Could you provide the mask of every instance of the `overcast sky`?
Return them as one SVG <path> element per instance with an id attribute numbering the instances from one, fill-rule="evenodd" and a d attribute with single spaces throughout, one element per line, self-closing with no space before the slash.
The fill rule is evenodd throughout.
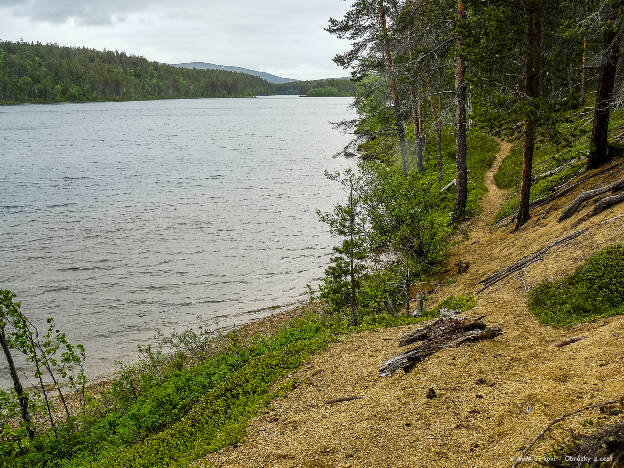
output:
<path id="1" fill-rule="evenodd" d="M 297 79 L 309 79 L 344 76 L 349 74 L 332 63 L 333 56 L 347 47 L 345 43 L 331 36 L 323 30 L 330 16 L 341 17 L 349 5 L 343 0 L 228 0 L 224 1 L 204 0 L 0 0 L 0 40 L 21 40 L 124 51 L 165 63 L 200 61 L 251 68 Z"/>

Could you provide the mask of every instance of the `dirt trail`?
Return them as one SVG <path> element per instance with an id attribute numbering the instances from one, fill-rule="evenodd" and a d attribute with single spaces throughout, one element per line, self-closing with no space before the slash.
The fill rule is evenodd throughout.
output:
<path id="1" fill-rule="evenodd" d="M 497 187 L 494 180 L 494 176 L 505 158 L 510 152 L 512 144 L 504 141 L 499 141 L 500 147 L 495 160 L 491 167 L 486 173 L 484 177 L 484 181 L 488 191 L 484 196 L 481 203 L 482 211 L 477 218 L 473 228 L 475 231 L 480 229 L 489 224 L 499 210 L 504 198 L 504 191 Z"/>
<path id="2" fill-rule="evenodd" d="M 554 417 L 588 404 L 624 396 L 624 316 L 564 329 L 555 329 L 538 323 L 526 306 L 526 291 L 539 282 L 571 272 L 580 262 L 605 245 L 623 241 L 624 207 L 618 206 L 580 225 L 591 230 L 567 245 L 553 249 L 539 262 L 493 286 L 478 297 L 477 307 L 466 314 L 472 317 L 485 315 L 488 325 L 499 324 L 506 333 L 501 337 L 462 348 L 445 350 L 424 361 L 409 373 L 379 379 L 377 369 L 386 359 L 401 352 L 397 338 L 414 326 L 351 335 L 314 357 L 294 375 L 300 383 L 287 397 L 276 400 L 266 412 L 252 420 L 245 441 L 202 460 L 199 465 L 254 467 L 486 467 L 511 466 L 510 457 L 517 456 L 529 440 Z M 429 294 L 429 307 L 452 295 L 477 292 L 479 280 L 569 232 L 573 223 L 587 210 L 562 224 L 557 223 L 558 214 L 580 192 L 616 177 L 611 173 L 594 179 L 567 196 L 533 213 L 532 218 L 519 233 L 511 233 L 510 228 L 496 230 L 488 224 L 502 201 L 502 193 L 495 187 L 492 177 L 510 146 L 503 143 L 494 166 L 485 177 L 489 192 L 484 198 L 482 214 L 467 225 L 465 240 L 453 250 L 447 265 L 452 272 L 458 259 L 472 264 L 467 273 L 448 277 Z M 583 420 L 597 421 L 607 417 L 595 411 L 570 421 L 570 426 L 579 429 Z M 554 346 L 563 338 L 584 335 L 585 340 L 560 348 Z M 362 399 L 328 405 L 333 399 L 354 396 Z M 538 446 L 533 454 L 546 454 L 551 440 Z M 431 386 L 438 392 L 435 400 L 424 397 Z"/>

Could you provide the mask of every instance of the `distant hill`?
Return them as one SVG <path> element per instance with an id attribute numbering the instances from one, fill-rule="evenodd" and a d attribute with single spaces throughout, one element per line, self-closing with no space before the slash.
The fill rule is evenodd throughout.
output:
<path id="1" fill-rule="evenodd" d="M 243 73 L 259 77 L 273 84 L 278 84 L 296 82 L 297 80 L 289 78 L 280 77 L 269 73 L 233 66 L 226 66 L 203 62 L 186 62 L 188 63 L 172 64 L 174 66 L 182 68 L 198 69 L 207 70 L 205 69 L 227 71 Z"/>

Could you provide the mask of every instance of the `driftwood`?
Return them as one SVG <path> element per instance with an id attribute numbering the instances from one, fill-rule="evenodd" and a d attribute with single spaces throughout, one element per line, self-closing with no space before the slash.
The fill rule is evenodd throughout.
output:
<path id="1" fill-rule="evenodd" d="M 614 169 L 621 165 L 621 163 L 613 165 L 601 170 L 585 176 L 574 182 L 571 180 L 555 188 L 551 194 L 538 199 L 530 203 L 529 207 L 531 211 L 537 208 L 545 205 L 568 194 L 580 185 L 594 177 L 601 175 Z M 500 226 L 508 224 L 516 220 L 518 214 L 518 210 L 511 216 L 503 219 L 496 223 L 496 226 Z M 584 168 L 581 173 L 585 172 Z"/>
<path id="2" fill-rule="evenodd" d="M 502 329 L 497 326 L 488 328 L 481 318 L 473 319 L 462 318 L 445 315 L 432 322 L 408 334 L 402 336 L 399 345 L 403 346 L 417 342 L 423 342 L 418 347 L 394 357 L 385 362 L 378 371 L 381 377 L 391 375 L 401 369 L 408 371 L 427 357 L 446 348 L 454 348 L 466 344 L 494 338 L 502 334 Z"/>
<path id="3" fill-rule="evenodd" d="M 477 292 L 480 293 L 503 279 L 533 263 L 542 259 L 547 252 L 554 247 L 561 244 L 566 243 L 576 238 L 585 233 L 588 229 L 583 229 L 572 233 L 551 243 L 534 253 L 524 257 L 520 260 L 512 265 L 489 276 L 478 283 L 484 286 Z"/>
<path id="4" fill-rule="evenodd" d="M 616 182 L 581 193 L 567 209 L 563 211 L 558 222 L 562 222 L 575 214 L 586 201 L 608 192 L 616 191 L 620 189 L 624 188 L 624 179 L 621 179 Z"/>
<path id="5" fill-rule="evenodd" d="M 524 461 L 531 461 L 526 457 L 530 450 L 554 425 L 570 417 L 592 409 L 603 408 L 610 405 L 616 404 L 621 402 L 621 400 L 608 400 L 600 403 L 589 405 L 565 414 L 553 420 L 531 441 L 512 465 L 512 468 L 516 468 Z"/>

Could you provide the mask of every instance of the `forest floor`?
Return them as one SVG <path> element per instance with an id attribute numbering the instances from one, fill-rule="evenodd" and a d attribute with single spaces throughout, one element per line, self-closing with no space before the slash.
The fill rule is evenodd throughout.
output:
<path id="1" fill-rule="evenodd" d="M 378 378 L 378 369 L 387 359 L 404 351 L 398 344 L 399 335 L 414 329 L 414 325 L 347 336 L 312 358 L 292 375 L 299 383 L 286 397 L 275 400 L 265 412 L 252 420 L 243 443 L 225 449 L 197 462 L 199 466 L 282 467 L 505 467 L 551 419 L 586 405 L 624 396 L 624 317 L 620 316 L 566 328 L 555 328 L 540 324 L 527 308 L 527 291 L 540 282 L 568 274 L 593 253 L 624 238 L 624 205 L 619 205 L 575 226 L 589 207 L 562 224 L 557 222 L 560 213 L 581 192 L 613 180 L 623 172 L 621 167 L 587 181 L 570 194 L 534 211 L 531 220 L 518 232 L 512 232 L 512 226 L 497 229 L 490 224 L 506 195 L 494 185 L 493 176 L 511 146 L 503 142 L 493 168 L 485 175 L 489 192 L 482 200 L 482 213 L 460 229 L 440 283 L 431 283 L 428 304 L 436 304 L 450 296 L 478 292 L 480 280 L 574 230 L 588 228 L 584 234 L 570 242 L 553 248 L 544 258 L 479 294 L 476 307 L 464 315 L 471 317 L 485 316 L 487 326 L 500 325 L 505 333 L 496 339 L 440 352 L 422 362 L 409 373 L 398 372 L 392 377 Z M 582 430 L 588 425 L 607 421 L 608 416 L 595 410 L 569 420 L 532 451 L 533 456 L 544 455 L 571 430 Z M 586 339 L 560 348 L 555 344 L 575 335 Z M 459 276 L 455 265 L 460 260 L 471 264 L 467 272 Z M 429 387 L 434 387 L 438 397 L 426 399 Z M 331 403 L 341 397 L 359 397 L 351 401 Z"/>

